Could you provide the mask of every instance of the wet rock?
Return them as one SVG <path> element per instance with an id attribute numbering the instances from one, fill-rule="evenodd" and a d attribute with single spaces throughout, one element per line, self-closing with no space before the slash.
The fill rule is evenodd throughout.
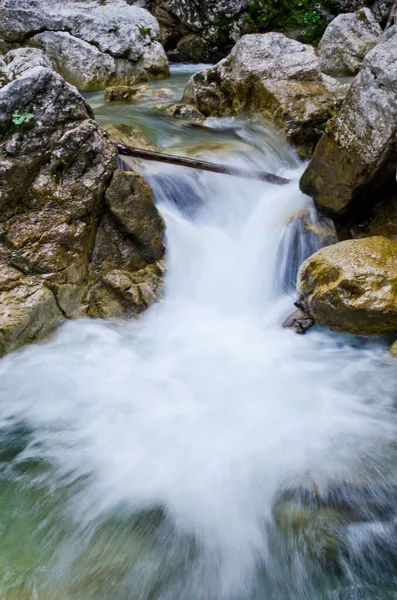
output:
<path id="1" fill-rule="evenodd" d="M 127 146 L 155 151 L 159 149 L 154 142 L 137 128 L 129 125 L 123 124 L 121 125 L 110 123 L 103 126 L 114 143 L 120 143 Z M 130 157 L 123 156 L 121 161 L 127 161 Z"/>
<path id="2" fill-rule="evenodd" d="M 299 307 L 283 321 L 282 326 L 284 328 L 293 329 L 298 334 L 305 334 L 307 330 L 311 328 L 315 323 L 315 322 L 312 316 L 304 311 Z"/>
<path id="3" fill-rule="evenodd" d="M 42 67 L 35 67 L 0 90 L 0 132 L 1 146 L 0 171 L 2 175 L 2 186 L 0 192 L 0 255 L 24 273 L 37 275 L 52 290 L 65 317 L 76 316 L 84 295 L 90 255 L 95 234 L 95 220 L 101 210 L 103 195 L 115 166 L 116 151 L 105 134 L 91 118 L 90 109 L 76 91 L 54 72 Z M 12 115 L 29 113 L 34 117 L 18 126 L 13 124 Z"/>
<path id="4" fill-rule="evenodd" d="M 0 273 L 5 282 L 0 288 L 0 353 L 47 334 L 60 319 L 78 317 L 86 312 L 95 287 L 99 285 L 99 276 L 113 270 L 124 269 L 137 287 L 140 301 L 131 306 L 126 300 L 121 307 L 118 302 L 106 304 L 106 317 L 142 311 L 155 297 L 155 283 L 160 289 L 162 271 L 156 266 L 156 277 L 150 269 L 164 254 L 162 239 L 164 224 L 153 203 L 150 188 L 134 173 L 125 174 L 116 170 L 116 148 L 106 133 L 93 121 L 91 110 L 77 91 L 52 70 L 40 66 L 25 71 L 21 76 L 0 89 Z M 15 124 L 15 114 L 29 116 Z M 99 242 L 105 236 L 108 246 Z"/>
<path id="5" fill-rule="evenodd" d="M 63 316 L 54 295 L 48 287 L 38 278 L 26 276 L 20 271 L 11 267 L 1 261 L 0 266 L 0 355 L 19 346 L 30 342 L 49 333 Z"/>
<path id="6" fill-rule="evenodd" d="M 298 285 L 298 300 L 317 323 L 338 331 L 362 335 L 380 335 L 397 331 L 397 243 L 382 237 L 370 237 L 365 239 L 349 240 L 321 249 L 305 262 L 300 269 Z"/>
<path id="7" fill-rule="evenodd" d="M 108 208 L 102 219 L 97 232 L 90 270 L 90 291 L 88 299 L 88 315 L 94 317 L 105 317 L 138 314 L 161 297 L 164 266 L 162 260 L 165 250 L 163 242 L 164 222 L 154 205 L 151 188 L 137 174 L 120 171 L 116 171 L 106 192 L 106 204 Z"/>
<path id="8" fill-rule="evenodd" d="M 347 515 L 330 507 L 311 508 L 307 506 L 299 505 L 285 505 L 281 504 L 276 507 L 275 514 L 275 520 L 278 531 L 285 537 L 291 538 L 296 544 L 302 554 L 318 560 L 333 561 L 337 561 L 340 553 L 343 528 L 350 522 Z"/>
<path id="9" fill-rule="evenodd" d="M 145 97 L 149 90 L 149 86 L 112 86 L 106 88 L 104 92 L 104 98 L 105 102 L 109 103 L 114 102 L 129 102 Z"/>
<path id="10" fill-rule="evenodd" d="M 78 2 L 57 0 L 20 0 L 17 4 L 12 0 L 0 0 L 0 36 L 8 42 L 37 45 L 43 48 L 58 70 L 67 80 L 83 89 L 100 89 L 112 83 L 131 83 L 169 76 L 168 61 L 161 45 L 157 40 L 159 33 L 159 26 L 155 18 L 143 9 L 127 5 L 121 0 L 113 0 L 111 4 L 96 2 L 92 0 Z"/>
<path id="11" fill-rule="evenodd" d="M 374 194 L 378 186 L 390 181 L 390 185 L 395 185 L 395 174 L 396 160 L 395 155 L 397 124 L 397 73 L 394 67 L 397 57 L 397 36 L 393 36 L 387 41 L 378 45 L 365 57 L 362 69 L 351 85 L 345 101 L 339 113 L 327 127 L 301 180 L 300 185 L 302 191 L 313 197 L 320 207 L 334 213 L 343 213 L 354 200 L 361 200 Z"/>
<path id="12" fill-rule="evenodd" d="M 182 119 L 185 119 L 191 121 L 203 122 L 205 120 L 205 116 L 194 106 L 181 103 L 171 103 L 163 106 L 159 105 L 158 108 L 163 109 L 171 116 Z"/>
<path id="13" fill-rule="evenodd" d="M 153 202 L 152 189 L 141 177 L 133 173 L 128 173 L 117 170 L 114 175 L 105 195 L 105 199 L 108 209 L 114 220 L 118 222 L 120 229 L 134 240 L 134 244 L 140 251 L 146 262 L 151 262 L 161 259 L 164 253 L 163 237 L 165 229 L 164 222 Z"/>
<path id="14" fill-rule="evenodd" d="M 190 80 L 185 90 L 183 102 L 194 105 L 206 116 L 222 116 L 244 114 L 260 114 L 271 119 L 277 125 L 283 128 L 288 138 L 297 148 L 301 155 L 309 155 L 322 133 L 326 122 L 333 113 L 335 106 L 334 99 L 324 84 L 321 75 L 319 62 L 312 47 L 302 44 L 279 33 L 270 33 L 261 35 L 246 35 L 238 42 L 228 57 L 207 71 L 195 74 Z"/>
<path id="15" fill-rule="evenodd" d="M 153 99 L 153 100 L 172 97 L 173 91 L 167 88 L 158 88 L 156 89 L 148 85 L 138 85 L 136 86 L 112 86 L 105 89 L 104 98 L 106 102 L 130 102 L 142 99 Z"/>
<path id="16" fill-rule="evenodd" d="M 324 73 L 333 76 L 347 76 L 356 75 L 361 67 L 364 58 L 369 51 L 376 45 L 378 37 L 381 35 L 382 31 L 371 12 L 368 8 L 364 8 L 355 13 L 343 14 L 336 17 L 327 28 L 319 44 L 318 51 L 321 63 L 321 68 Z"/>
<path id="17" fill-rule="evenodd" d="M 395 341 L 390 347 L 389 352 L 392 357 L 397 358 L 397 341 Z"/>

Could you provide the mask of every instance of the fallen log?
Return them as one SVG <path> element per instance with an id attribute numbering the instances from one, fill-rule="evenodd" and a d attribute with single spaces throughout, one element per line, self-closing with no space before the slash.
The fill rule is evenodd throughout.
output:
<path id="1" fill-rule="evenodd" d="M 289 184 L 290 180 L 270 173 L 259 171 L 252 171 L 248 169 L 216 164 L 200 160 L 165 154 L 138 148 L 133 148 L 117 143 L 116 145 L 119 154 L 151 161 L 161 162 L 200 170 L 246 178 L 258 179 L 279 185 Z"/>

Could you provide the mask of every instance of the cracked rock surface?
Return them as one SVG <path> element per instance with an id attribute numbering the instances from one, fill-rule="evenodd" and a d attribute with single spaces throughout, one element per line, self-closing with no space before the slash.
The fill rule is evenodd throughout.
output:
<path id="1" fill-rule="evenodd" d="M 58 74 L 44 66 L 27 67 L 20 76 L 0 88 L 0 354 L 47 334 L 60 320 L 89 314 L 93 316 L 119 316 L 139 313 L 156 300 L 161 290 L 164 223 L 153 203 L 150 187 L 134 173 L 124 173 L 116 169 L 116 149 L 108 136 L 93 119 L 91 110 L 77 91 Z M 20 124 L 15 124 L 13 117 L 16 113 L 32 116 Z M 40 58 L 34 53 L 33 65 Z"/>
<path id="2" fill-rule="evenodd" d="M 169 72 L 168 61 L 163 48 L 157 40 L 160 32 L 157 20 L 145 9 L 128 5 L 122 0 L 110 0 L 106 4 L 93 0 L 77 2 L 69 0 L 0 0 L 0 38 L 6 42 L 15 45 L 33 46 L 42 49 L 51 61 L 52 65 L 66 80 L 84 90 L 102 89 L 108 85 L 117 84 L 132 84 L 137 82 L 167 77 Z"/>

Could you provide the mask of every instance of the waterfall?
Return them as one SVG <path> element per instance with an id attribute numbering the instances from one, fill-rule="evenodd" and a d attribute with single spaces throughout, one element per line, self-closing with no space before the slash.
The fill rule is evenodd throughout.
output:
<path id="1" fill-rule="evenodd" d="M 0 361 L 0 452 L 5 445 L 11 452 L 1 465 L 8 495 L 0 504 L 27 513 L 24 535 L 16 526 L 15 545 L 40 539 L 40 555 L 29 572 L 19 579 L 24 586 L 33 577 L 36 597 L 127 600 L 295 600 L 329 598 L 380 598 L 381 586 L 392 583 L 378 577 L 382 565 L 396 550 L 390 495 L 397 490 L 397 478 L 391 467 L 396 458 L 395 373 L 381 343 L 340 336 L 320 329 L 300 337 L 280 326 L 291 305 L 297 269 L 302 260 L 323 243 L 316 232 L 318 218 L 310 200 L 299 192 L 297 183 L 302 167 L 283 141 L 269 128 L 265 133 L 237 123 L 237 131 L 257 149 L 250 154 L 239 151 L 227 155 L 231 164 L 266 170 L 291 177 L 290 185 L 279 187 L 262 182 L 171 167 L 152 167 L 146 174 L 166 223 L 167 269 L 164 298 L 137 321 L 68 321 L 51 340 L 16 351 Z M 368 551 L 370 535 L 388 539 L 387 555 Z M 217 153 L 207 152 L 206 159 L 216 161 Z M 389 559 L 390 579 L 396 567 Z"/>

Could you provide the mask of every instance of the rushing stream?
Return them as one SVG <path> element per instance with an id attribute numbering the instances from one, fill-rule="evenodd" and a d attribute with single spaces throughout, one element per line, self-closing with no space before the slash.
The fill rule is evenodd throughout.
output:
<path id="1" fill-rule="evenodd" d="M 297 181 L 303 167 L 278 134 L 264 121 L 211 120 L 209 129 L 187 127 L 185 123 L 162 117 L 146 104 L 102 106 L 99 96 L 92 97 L 99 121 L 139 123 L 160 147 L 179 148 L 211 160 L 274 172 L 293 179 L 283 188 L 252 180 L 146 164 L 145 171 L 167 225 L 167 274 L 164 299 L 138 320 L 108 322 L 83 320 L 65 324 L 51 340 L 17 351 L 0 360 L 0 598 L 60 600 L 386 600 L 397 599 L 397 423 L 395 405 L 397 371 L 382 341 L 365 341 L 315 329 L 302 337 L 280 327 L 291 306 L 297 268 L 302 260 L 321 245 L 326 224 L 319 222 L 310 201 L 298 191 Z M 180 73 L 174 88 L 177 95 L 187 75 Z"/>

